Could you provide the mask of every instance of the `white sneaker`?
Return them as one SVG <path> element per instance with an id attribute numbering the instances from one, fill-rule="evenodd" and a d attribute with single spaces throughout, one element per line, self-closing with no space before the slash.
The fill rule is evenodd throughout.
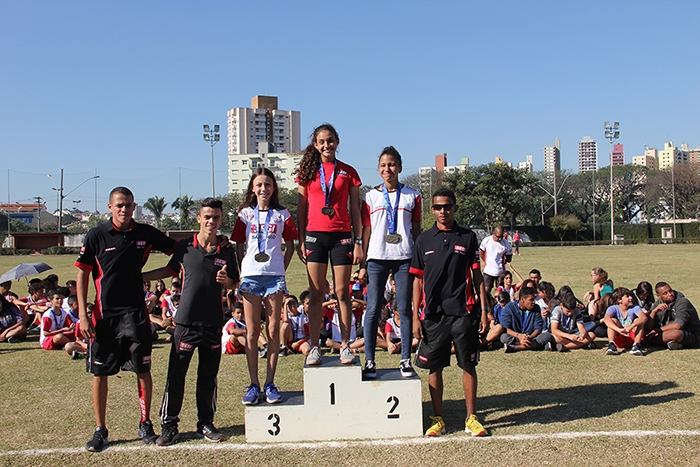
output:
<path id="1" fill-rule="evenodd" d="M 314 346 L 309 352 L 306 358 L 306 365 L 314 366 L 321 365 L 322 361 L 322 353 L 318 346 Z"/>
<path id="2" fill-rule="evenodd" d="M 343 347 L 341 347 L 340 352 L 340 363 L 345 365 L 354 364 L 356 359 L 348 345 Z"/>

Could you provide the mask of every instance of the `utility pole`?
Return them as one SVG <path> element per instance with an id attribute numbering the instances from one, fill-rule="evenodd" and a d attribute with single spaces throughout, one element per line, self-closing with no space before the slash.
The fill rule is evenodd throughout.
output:
<path id="1" fill-rule="evenodd" d="M 40 228 L 41 224 L 40 225 L 41 217 L 41 201 L 42 199 L 39 195 L 35 198 L 37 202 L 37 232 L 40 232 Z"/>

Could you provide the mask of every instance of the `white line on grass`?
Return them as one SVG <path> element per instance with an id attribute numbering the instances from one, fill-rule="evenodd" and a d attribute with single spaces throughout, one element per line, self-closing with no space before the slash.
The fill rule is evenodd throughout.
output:
<path id="1" fill-rule="evenodd" d="M 179 443 L 169 447 L 145 446 L 120 446 L 110 447 L 107 452 L 125 452 L 149 450 L 162 452 L 166 450 L 207 451 L 249 451 L 273 449 L 299 449 L 340 448 L 360 446 L 393 446 L 420 445 L 477 439 L 467 435 L 453 435 L 444 437 L 432 438 L 425 437 L 356 441 L 338 441 L 253 444 L 234 443 L 196 444 Z M 559 439 L 570 439 L 596 437 L 631 437 L 674 436 L 679 437 L 700 436 L 700 430 L 663 430 L 659 431 L 645 430 L 629 431 L 572 432 L 529 434 L 501 435 L 479 438 L 479 442 L 497 441 Z M 43 456 L 55 454 L 77 454 L 86 452 L 84 448 L 57 448 L 53 449 L 35 449 L 0 452 L 0 457 L 13 456 Z"/>

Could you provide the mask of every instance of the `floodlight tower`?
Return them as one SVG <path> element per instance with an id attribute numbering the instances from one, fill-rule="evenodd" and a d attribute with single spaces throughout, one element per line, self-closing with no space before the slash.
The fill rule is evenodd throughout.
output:
<path id="1" fill-rule="evenodd" d="M 211 160 L 212 182 L 212 197 L 216 196 L 215 195 L 215 183 L 214 160 L 214 145 L 220 141 L 220 125 L 217 124 L 213 126 L 213 131 L 208 124 L 204 124 L 203 127 L 204 132 L 203 137 L 206 142 L 208 142 L 211 148 Z"/>
<path id="2" fill-rule="evenodd" d="M 609 140 L 610 146 L 610 207 L 611 229 L 611 245 L 614 244 L 614 202 L 613 198 L 614 193 L 613 186 L 613 142 L 617 140 L 620 134 L 619 127 L 620 126 L 619 122 L 614 122 L 612 126 L 609 121 L 604 122 L 605 138 Z"/>

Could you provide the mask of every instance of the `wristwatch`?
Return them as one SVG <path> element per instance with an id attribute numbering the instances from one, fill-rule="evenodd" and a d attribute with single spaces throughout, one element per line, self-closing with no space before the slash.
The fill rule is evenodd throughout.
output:
<path id="1" fill-rule="evenodd" d="M 354 243 L 357 245 L 363 245 L 363 241 L 361 237 L 355 237 L 354 239 Z"/>

